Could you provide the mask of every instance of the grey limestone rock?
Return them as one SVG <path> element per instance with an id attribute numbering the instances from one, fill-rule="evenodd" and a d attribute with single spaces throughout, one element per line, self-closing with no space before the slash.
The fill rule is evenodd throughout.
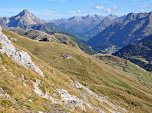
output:
<path id="1" fill-rule="evenodd" d="M 34 70 L 36 72 L 42 76 L 44 76 L 44 75 L 40 68 L 34 64 L 29 54 L 26 52 L 22 50 L 17 50 L 17 49 L 8 38 L 7 36 L 3 34 L 1 30 L 3 29 L 0 27 L 0 42 L 2 47 L 1 47 L 0 51 L 1 53 L 5 53 L 6 55 L 10 57 L 15 61 L 26 68 L 30 68 Z"/>

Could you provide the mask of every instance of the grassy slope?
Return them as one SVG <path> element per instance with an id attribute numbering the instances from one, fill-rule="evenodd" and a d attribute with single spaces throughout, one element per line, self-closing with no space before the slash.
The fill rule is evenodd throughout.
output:
<path id="1" fill-rule="evenodd" d="M 50 104 L 50 101 L 46 99 L 43 99 L 35 94 L 33 90 L 33 84 L 36 80 L 37 79 L 41 80 L 41 88 L 42 90 L 46 88 L 49 92 L 50 95 L 57 99 L 60 99 L 60 96 L 56 93 L 56 89 L 66 89 L 70 94 L 75 95 L 80 98 L 80 95 L 78 91 L 74 91 L 70 84 L 70 78 L 62 73 L 58 71 L 33 55 L 33 54 L 28 51 L 28 52 L 32 58 L 33 61 L 41 68 L 45 75 L 45 77 L 41 77 L 40 75 L 36 73 L 31 70 L 26 69 L 10 59 L 10 58 L 5 55 L 0 53 L 0 88 L 2 88 L 6 93 L 10 95 L 10 97 L 8 98 L 0 98 L 0 113 L 14 113 L 29 112 L 33 112 L 44 111 L 49 112 L 52 108 L 53 110 L 53 106 L 56 106 L 56 110 L 57 109 L 61 111 L 70 111 L 69 109 L 62 107 L 64 106 L 54 104 Z M 27 50 L 15 44 L 15 46 L 19 49 L 21 49 L 27 51 Z M 77 109 L 73 112 L 75 113 L 79 112 L 82 110 L 78 109 Z M 22 76 L 23 74 L 24 76 L 25 81 L 21 80 Z M 22 83 L 25 82 L 26 86 Z M 32 102 L 28 101 L 32 99 Z M 92 100 L 96 101 L 95 99 Z"/>
<path id="2" fill-rule="evenodd" d="M 55 67 L 57 69 L 72 78 L 77 80 L 91 89 L 100 95 L 104 94 L 109 96 L 113 102 L 119 104 L 129 110 L 135 112 L 148 112 L 152 111 L 152 77 L 147 73 L 138 68 L 134 65 L 130 64 L 129 71 L 125 72 L 122 70 L 117 69 L 117 70 L 112 68 L 111 66 L 107 65 L 103 62 L 96 59 L 90 56 L 89 56 L 80 50 L 63 44 L 46 42 L 39 42 L 30 40 L 13 33 L 5 30 L 3 30 L 4 33 L 8 35 L 12 38 L 15 38 L 19 41 L 13 42 L 25 48 L 45 62 L 51 66 Z M 62 55 L 66 53 L 70 55 L 74 58 L 67 60 L 62 57 Z M 140 77 L 140 81 L 138 77 Z"/>
<path id="3" fill-rule="evenodd" d="M 35 111 L 33 112 L 44 111 L 49 111 L 51 110 L 53 105 L 50 105 L 50 101 L 43 99 L 35 94 L 33 90 L 33 86 L 32 82 L 35 82 L 37 78 L 38 79 L 42 81 L 41 84 L 41 88 L 47 88 L 47 91 L 48 89 L 50 95 L 51 95 L 55 98 L 60 98 L 59 95 L 53 95 L 56 91 L 56 89 L 61 88 L 65 89 L 71 94 L 79 96 L 78 92 L 74 91 L 73 90 L 70 86 L 70 80 L 67 76 L 56 70 L 53 67 L 49 66 L 44 62 L 30 54 L 37 65 L 39 65 L 43 71 L 45 75 L 45 78 L 39 75 L 31 70 L 28 70 L 19 65 L 6 56 L 7 55 L 0 54 L 0 86 L 6 93 L 10 95 L 10 98 L 8 98 L 0 99 L 0 112 L 4 112 L 5 113 L 10 112 L 14 113 L 27 112 Z M 21 78 L 23 74 L 24 76 L 26 86 L 25 87 Z M 60 105 L 59 109 L 60 109 L 64 111 L 68 111 L 61 106 Z M 30 100 L 34 101 L 32 102 L 28 101 Z M 79 111 L 79 109 L 75 111 L 75 112 Z M 16 45 L 19 49 L 20 47 Z"/>

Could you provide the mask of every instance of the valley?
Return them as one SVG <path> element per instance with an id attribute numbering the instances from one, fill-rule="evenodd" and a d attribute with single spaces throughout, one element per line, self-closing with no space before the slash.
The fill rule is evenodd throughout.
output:
<path id="1" fill-rule="evenodd" d="M 0 113 L 151 113 L 152 109 L 152 12 L 146 12 L 128 13 L 117 16 L 117 15 L 109 13 L 102 15 L 93 10 L 104 10 L 104 12 L 113 11 L 109 8 L 107 9 L 102 6 L 97 6 L 92 10 L 96 13 L 89 13 L 85 16 L 79 9 L 75 15 L 75 16 L 46 20 L 42 19 L 34 14 L 34 10 L 29 10 L 25 9 L 13 16 L 7 17 L 0 17 Z M 35 11 L 36 14 L 47 16 L 50 11 L 46 10 L 47 14 Z M 58 4 L 63 4 L 68 2 L 60 0 Z M 52 15 L 56 15 L 57 12 L 51 11 Z M 58 2 L 53 0 L 48 2 Z M 117 10 L 115 6 L 113 10 Z M 67 13 L 70 15 L 72 11 Z"/>

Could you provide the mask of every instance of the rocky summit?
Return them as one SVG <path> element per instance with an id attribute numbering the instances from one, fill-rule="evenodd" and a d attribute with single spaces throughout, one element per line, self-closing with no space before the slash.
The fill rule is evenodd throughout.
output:
<path id="1" fill-rule="evenodd" d="M 39 19 L 34 15 L 27 10 L 26 9 L 24 10 L 17 15 L 9 18 L 10 22 L 9 20 L 8 27 L 16 27 L 27 28 L 31 26 L 31 25 L 44 24 L 44 21 L 43 21 Z"/>

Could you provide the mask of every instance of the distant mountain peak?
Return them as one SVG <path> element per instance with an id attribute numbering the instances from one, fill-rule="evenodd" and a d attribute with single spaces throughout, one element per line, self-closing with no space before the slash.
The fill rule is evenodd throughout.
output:
<path id="1" fill-rule="evenodd" d="M 152 14 L 150 13 L 132 13 L 134 12 L 130 13 L 126 15 L 126 19 L 124 20 L 132 20 L 139 19 L 150 16 Z"/>
<path id="2" fill-rule="evenodd" d="M 25 9 L 21 12 L 25 12 L 25 13 L 30 11 L 26 10 L 28 9 Z"/>
<path id="3" fill-rule="evenodd" d="M 44 24 L 44 21 L 43 21 L 36 17 L 36 16 L 26 9 L 25 9 L 17 15 L 12 17 L 10 17 L 10 21 L 8 25 L 12 27 L 17 27 L 26 28 L 30 26 L 31 25 Z"/>
<path id="4" fill-rule="evenodd" d="M 148 13 L 130 13 L 125 16 L 120 17 L 114 22 L 112 24 L 102 31 L 97 35 L 88 41 L 87 44 L 91 46 L 96 50 L 104 50 L 106 46 L 106 48 L 113 46 L 113 45 L 117 47 L 123 47 L 129 44 L 137 43 L 137 42 L 143 38 L 148 35 L 152 35 L 152 16 Z M 107 18 L 102 22 L 107 23 L 111 22 L 111 20 L 108 20 Z M 100 24 L 102 29 L 103 24 L 104 23 Z"/>
<path id="5" fill-rule="evenodd" d="M 14 17 L 23 16 L 30 16 L 28 17 L 33 16 L 36 18 L 36 16 L 26 9 L 25 9 L 17 15 Z"/>
<path id="6" fill-rule="evenodd" d="M 152 12 L 149 12 L 150 15 L 152 15 Z"/>
<path id="7" fill-rule="evenodd" d="M 89 17 L 88 18 L 92 16 L 89 14 L 85 17 Z"/>

